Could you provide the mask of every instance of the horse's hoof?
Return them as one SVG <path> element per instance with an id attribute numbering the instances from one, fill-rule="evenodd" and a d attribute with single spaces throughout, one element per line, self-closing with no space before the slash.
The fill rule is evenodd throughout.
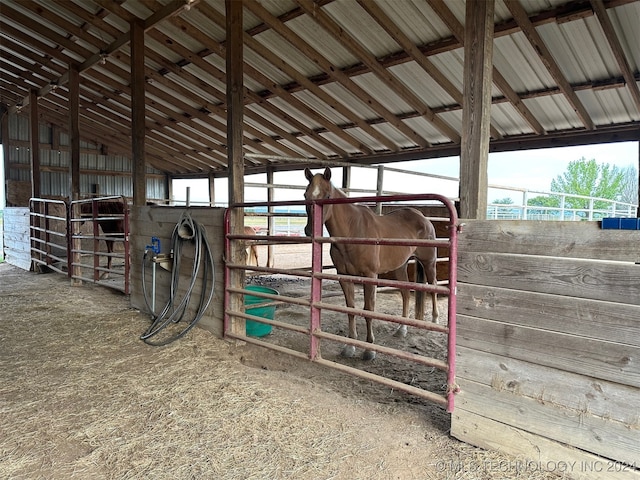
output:
<path id="1" fill-rule="evenodd" d="M 369 350 L 365 350 L 362 356 L 362 359 L 366 361 L 371 361 L 375 359 L 376 357 L 376 352 L 374 351 Z"/>
<path id="2" fill-rule="evenodd" d="M 394 332 L 393 336 L 402 338 L 406 337 L 407 333 L 407 325 L 399 325 L 395 332 Z"/>
<path id="3" fill-rule="evenodd" d="M 343 349 L 340 355 L 347 358 L 351 358 L 355 356 L 356 351 L 355 346 L 350 345 L 346 345 Z"/>

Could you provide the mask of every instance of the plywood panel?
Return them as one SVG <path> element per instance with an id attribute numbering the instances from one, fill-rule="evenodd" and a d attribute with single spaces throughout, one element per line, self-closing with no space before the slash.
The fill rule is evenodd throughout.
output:
<path id="1" fill-rule="evenodd" d="M 472 251 L 461 251 L 459 255 L 458 272 L 458 282 L 469 283 L 528 291 L 556 294 L 636 305 L 640 305 L 640 265 L 623 262 L 609 262 L 580 259 L 513 254 L 502 254 Z"/>
<path id="2" fill-rule="evenodd" d="M 464 220 L 465 223 L 459 236 L 459 251 L 495 252 L 546 256 L 609 260 L 616 261 L 640 262 L 640 231 L 601 230 L 599 222 L 561 222 L 527 221 L 482 221 Z"/>
<path id="3" fill-rule="evenodd" d="M 603 458 L 570 446 L 489 418 L 469 411 L 463 408 L 457 408 L 452 416 L 451 435 L 460 440 L 485 449 L 499 450 L 513 456 L 517 459 L 507 465 L 499 464 L 473 463 L 472 459 L 461 465 L 453 465 L 453 467 L 464 467 L 469 471 L 482 471 L 487 473 L 488 477 L 511 478 L 528 478 L 527 474 L 543 470 L 553 471 L 561 474 L 566 473 L 570 478 L 596 480 L 640 480 L 640 472 L 618 461 Z M 443 464 L 443 470 L 449 473 L 456 471 L 447 464 Z"/>
<path id="4" fill-rule="evenodd" d="M 582 337 L 504 323 L 462 315 L 457 315 L 458 329 L 457 345 L 484 351 L 559 369 L 636 387 L 640 387 L 640 348 L 616 343 L 590 339 Z"/>
<path id="5" fill-rule="evenodd" d="M 458 284 L 458 312 L 470 316 L 593 338 L 636 346 L 640 346 L 640 305 L 635 305 L 532 292 L 469 284 Z"/>

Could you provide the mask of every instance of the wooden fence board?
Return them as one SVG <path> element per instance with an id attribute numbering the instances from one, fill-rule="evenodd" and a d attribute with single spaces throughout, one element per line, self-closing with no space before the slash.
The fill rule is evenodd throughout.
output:
<path id="1" fill-rule="evenodd" d="M 598 222 L 555 222 L 533 221 L 468 221 L 463 227 L 459 240 L 459 251 L 497 252 L 519 254 L 578 258 L 596 258 L 604 260 L 636 262 L 640 262 L 640 231 L 622 230 L 602 230 Z"/>
<path id="2" fill-rule="evenodd" d="M 457 345 L 476 349 L 534 363 L 640 388 L 640 348 L 636 347 L 560 333 L 509 324 L 463 315 L 457 315 L 458 328 Z"/>
<path id="3" fill-rule="evenodd" d="M 175 226 L 180 220 L 184 209 L 180 208 L 154 207 L 147 206 L 137 208 L 132 206 L 131 231 L 136 233 L 131 235 L 131 259 L 132 263 L 131 276 L 131 305 L 147 312 L 142 289 L 142 261 L 145 247 L 151 243 L 151 236 L 160 238 L 161 253 L 169 253 L 171 249 L 171 235 Z M 224 281 L 223 248 L 223 209 L 191 208 L 190 213 L 193 219 L 205 228 L 214 261 L 214 294 L 210 305 L 198 325 L 222 337 Z M 191 277 L 191 268 L 194 257 L 193 247 L 187 244 L 184 248 L 181 257 L 181 274 L 177 294 L 178 299 L 183 297 Z M 167 302 L 170 290 L 170 273 L 157 266 L 156 306 L 158 310 Z M 147 258 L 146 269 L 147 295 L 150 295 L 152 267 L 151 261 Z M 198 304 L 193 300 L 187 311 L 184 318 L 192 319 Z M 201 291 L 203 270 L 202 269 L 195 284 L 195 294 L 199 297 Z M 150 251 L 149 256 L 154 255 Z"/>
<path id="4" fill-rule="evenodd" d="M 446 478 L 452 478 L 457 468 L 461 467 L 474 472 L 487 472 L 487 478 L 529 478 L 528 474 L 543 470 L 553 471 L 562 474 L 566 474 L 575 479 L 602 480 L 640 480 L 640 471 L 615 460 L 610 460 L 549 439 L 544 436 L 538 435 L 469 411 L 458 406 L 452 415 L 451 435 L 460 440 L 482 448 L 502 451 L 513 456 L 516 460 L 506 465 L 501 463 L 497 465 L 482 463 L 475 463 L 470 459 L 466 463 L 449 465 L 449 463 L 442 464 L 445 471 L 450 474 Z M 454 478 L 466 478 L 461 475 Z"/>
<path id="5" fill-rule="evenodd" d="M 554 368 L 531 363 L 460 346 L 457 350 L 457 377 L 477 382 L 498 390 L 520 395 L 534 399 L 542 403 L 548 403 L 560 406 L 578 413 L 583 412 L 606 419 L 610 419 L 640 429 L 640 396 L 637 388 L 568 372 Z"/>
<path id="6" fill-rule="evenodd" d="M 468 283 L 544 293 L 557 294 L 636 305 L 640 305 L 640 265 L 623 262 L 609 262 L 526 255 L 503 254 L 472 251 L 461 251 L 458 260 L 458 282 Z"/>
<path id="7" fill-rule="evenodd" d="M 562 408 L 550 403 L 542 403 L 536 400 L 504 391 L 499 391 L 476 382 L 460 379 L 459 383 L 461 390 L 456 399 L 457 407 L 545 438 L 572 445 L 583 450 L 631 465 L 640 465 L 640 451 L 638 447 L 640 439 L 640 428 L 631 428 L 625 424 L 593 416 L 586 412 L 580 413 Z"/>
<path id="8" fill-rule="evenodd" d="M 579 298 L 560 295 L 555 295 L 462 283 L 458 285 L 458 313 L 507 323 L 516 324 L 636 346 L 640 346 L 640 305 L 634 305 Z"/>

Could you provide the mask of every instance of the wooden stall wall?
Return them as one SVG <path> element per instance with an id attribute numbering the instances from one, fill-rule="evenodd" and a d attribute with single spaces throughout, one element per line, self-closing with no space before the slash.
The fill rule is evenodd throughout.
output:
<path id="1" fill-rule="evenodd" d="M 131 305 L 142 311 L 147 311 L 142 288 L 142 262 L 146 246 L 151 244 L 152 237 L 159 237 L 162 254 L 169 253 L 171 248 L 171 236 L 174 228 L 180 220 L 185 208 L 160 206 L 146 206 L 144 207 L 131 207 L 131 232 L 135 232 L 130 237 L 131 255 Z M 207 236 L 213 255 L 215 280 L 213 298 L 205 314 L 198 325 L 222 337 L 223 327 L 224 266 L 222 260 L 224 252 L 224 208 L 192 207 L 187 210 L 193 219 L 205 228 Z M 168 301 L 170 289 L 170 273 L 157 266 L 156 273 L 156 305 L 158 310 Z M 187 287 L 191 277 L 191 268 L 193 256 L 186 247 L 182 262 L 179 294 L 182 295 Z M 148 259 L 146 266 L 146 275 L 147 289 L 151 288 L 152 265 Z M 191 320 L 198 303 L 194 301 L 184 317 Z M 195 291 L 200 292 L 200 281 L 197 282 Z M 154 255 L 150 251 L 149 256 Z"/>
<path id="2" fill-rule="evenodd" d="M 467 221 L 459 237 L 458 299 L 457 380 L 461 389 L 452 418 L 452 435 L 466 442 L 485 448 L 501 450 L 532 462 L 528 468 L 556 469 L 566 461 L 566 471 L 577 478 L 640 478 L 640 278 L 640 231 L 601 230 L 598 222 L 474 221 Z"/>

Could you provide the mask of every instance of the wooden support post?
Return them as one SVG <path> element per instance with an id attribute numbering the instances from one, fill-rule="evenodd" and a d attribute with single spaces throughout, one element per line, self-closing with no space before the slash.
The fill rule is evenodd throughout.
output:
<path id="1" fill-rule="evenodd" d="M 36 90 L 31 90 L 29 99 L 30 113 L 30 149 L 31 183 L 31 197 L 41 197 L 41 174 L 40 159 L 39 136 L 39 124 L 38 99 Z"/>
<path id="2" fill-rule="evenodd" d="M 208 177 L 208 183 L 209 199 L 209 203 L 211 207 L 215 206 L 215 178 L 214 176 L 211 172 Z"/>
<path id="3" fill-rule="evenodd" d="M 143 207 L 146 203 L 146 168 L 145 145 L 145 78 L 144 25 L 140 20 L 131 22 L 130 32 L 131 36 L 131 82 L 132 110 L 131 114 L 132 132 L 132 165 L 133 187 L 133 205 Z"/>
<path id="4" fill-rule="evenodd" d="M 69 167 L 69 201 L 70 203 L 80 198 L 80 142 L 79 119 L 79 71 L 76 65 L 69 65 L 69 80 L 68 84 L 69 94 L 69 130 L 70 152 L 71 155 Z M 83 282 L 78 279 L 81 275 L 81 239 L 77 238 L 80 232 L 81 226 L 79 222 L 69 222 L 70 233 L 68 249 L 69 255 L 68 270 L 72 285 L 79 285 Z M 79 211 L 70 210 L 69 215 L 73 218 L 77 218 L 81 215 Z M 74 208 L 78 210 L 77 204 Z"/>
<path id="5" fill-rule="evenodd" d="M 486 219 L 488 181 L 487 172 L 490 135 L 492 68 L 494 14 L 494 0 L 466 1 L 464 64 L 464 81 L 463 130 L 460 163 L 460 205 L 462 218 L 479 219 Z"/>
<path id="6" fill-rule="evenodd" d="M 78 200 L 80 195 L 80 141 L 79 118 L 79 72 L 77 66 L 70 64 L 69 71 L 69 81 L 68 85 L 69 93 L 69 130 L 70 152 L 71 157 L 69 167 L 69 201 Z"/>
<path id="7" fill-rule="evenodd" d="M 8 123 L 9 115 L 7 106 L 3 104 L 0 104 L 0 142 L 2 145 L 3 150 L 4 174 L 4 187 L 2 190 L 4 197 L 4 201 L 0 201 L 0 206 L 6 205 L 8 197 L 8 188 L 7 181 L 10 177 L 9 146 L 9 130 Z"/>
<path id="8" fill-rule="evenodd" d="M 230 206 L 244 201 L 244 168 L 243 145 L 243 23 L 243 2 L 238 0 L 225 0 L 226 18 L 226 64 L 227 136 L 229 175 L 229 202 Z M 244 211 L 239 209 L 232 209 L 230 216 L 230 229 L 232 234 L 242 234 L 244 227 Z M 226 260 L 236 264 L 245 263 L 245 252 L 239 242 L 231 242 L 230 257 Z M 230 270 L 229 285 L 233 288 L 243 287 L 244 282 L 244 272 L 240 270 Z M 231 318 L 230 333 L 238 335 L 245 335 L 245 320 L 241 318 Z M 234 311 L 243 311 L 243 296 L 238 294 L 231 294 L 228 307 Z"/>
<path id="9" fill-rule="evenodd" d="M 266 179 L 268 187 L 267 188 L 267 201 L 270 202 L 274 201 L 274 190 L 272 186 L 270 186 L 274 184 L 274 172 L 273 167 L 267 167 L 266 176 L 267 174 L 267 179 Z M 270 243 L 267 247 L 267 260 L 266 264 L 269 268 L 274 266 L 274 258 L 273 245 Z M 271 216 L 267 216 L 268 222 L 268 235 L 275 235 L 275 218 Z M 275 210 L 274 207 L 270 206 L 268 208 L 269 212 L 273 212 Z"/>
<path id="10" fill-rule="evenodd" d="M 384 173 L 384 165 L 379 165 L 377 169 L 377 186 L 376 195 L 380 197 L 383 193 Z M 381 216 L 382 213 L 382 203 L 378 202 L 376 205 L 376 213 Z"/>

